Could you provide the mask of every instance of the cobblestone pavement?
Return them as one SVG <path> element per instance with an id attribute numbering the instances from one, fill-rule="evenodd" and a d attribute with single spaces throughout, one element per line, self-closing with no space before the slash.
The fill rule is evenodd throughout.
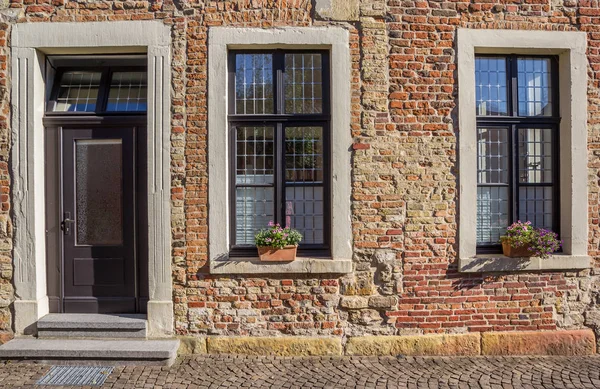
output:
<path id="1" fill-rule="evenodd" d="M 103 386 L 105 388 L 420 388 L 600 388 L 600 356 L 586 357 L 422 357 L 414 358 L 370 357 L 292 358 L 225 356 L 201 356 L 179 360 L 173 367 L 116 367 Z M 19 363 L 0 363 L 0 388 L 17 388 L 34 387 L 37 380 L 50 368 L 46 365 Z"/>

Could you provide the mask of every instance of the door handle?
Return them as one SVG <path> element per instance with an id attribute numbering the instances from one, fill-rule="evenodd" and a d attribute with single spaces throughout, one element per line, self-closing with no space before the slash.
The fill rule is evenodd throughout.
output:
<path id="1" fill-rule="evenodd" d="M 65 212 L 63 221 L 61 223 L 61 228 L 64 232 L 65 235 L 70 235 L 71 233 L 71 226 L 73 222 L 74 224 L 74 220 L 70 219 L 70 212 Z"/>

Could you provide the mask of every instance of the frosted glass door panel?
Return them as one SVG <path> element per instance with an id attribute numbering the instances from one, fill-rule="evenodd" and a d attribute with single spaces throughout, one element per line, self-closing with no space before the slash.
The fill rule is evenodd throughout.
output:
<path id="1" fill-rule="evenodd" d="M 75 141 L 75 188 L 77 245 L 121 245 L 123 241 L 123 183 L 122 160 L 122 139 L 88 139 Z"/>

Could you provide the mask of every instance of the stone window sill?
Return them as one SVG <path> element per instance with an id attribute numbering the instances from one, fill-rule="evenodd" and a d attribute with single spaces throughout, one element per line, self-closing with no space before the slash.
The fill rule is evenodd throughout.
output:
<path id="1" fill-rule="evenodd" d="M 471 258 L 461 258 L 459 261 L 459 272 L 468 273 L 509 272 L 543 271 L 566 270 L 581 270 L 590 268 L 590 257 L 564 254 L 556 254 L 544 259 L 538 257 L 526 258 L 512 258 L 506 257 L 500 254 L 481 254 Z"/>
<path id="2" fill-rule="evenodd" d="M 210 273 L 213 274 L 344 274 L 352 272 L 353 268 L 352 260 L 348 259 L 315 258 L 305 257 L 297 257 L 296 261 L 288 262 L 262 262 L 258 258 L 230 257 L 227 258 L 214 260 L 210 262 Z"/>

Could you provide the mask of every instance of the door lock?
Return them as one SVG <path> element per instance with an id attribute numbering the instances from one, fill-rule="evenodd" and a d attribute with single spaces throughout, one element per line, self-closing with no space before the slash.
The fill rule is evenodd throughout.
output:
<path id="1" fill-rule="evenodd" d="M 65 235 L 70 235 L 71 231 L 71 226 L 73 222 L 74 224 L 74 220 L 70 219 L 70 212 L 65 212 L 63 221 L 61 223 L 61 228 L 64 232 Z"/>

